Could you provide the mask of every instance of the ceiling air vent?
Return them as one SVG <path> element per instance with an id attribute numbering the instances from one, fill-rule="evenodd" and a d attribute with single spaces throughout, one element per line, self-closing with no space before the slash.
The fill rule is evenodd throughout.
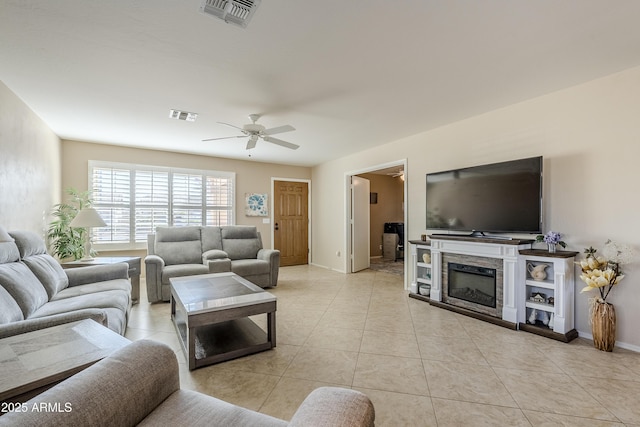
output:
<path id="1" fill-rule="evenodd" d="M 202 0 L 200 11 L 204 13 L 221 19 L 230 24 L 236 25 L 241 27 L 246 28 L 261 0 Z"/>

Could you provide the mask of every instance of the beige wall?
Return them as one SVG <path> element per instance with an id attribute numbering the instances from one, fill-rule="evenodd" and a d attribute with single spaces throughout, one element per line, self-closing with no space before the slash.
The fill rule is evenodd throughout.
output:
<path id="1" fill-rule="evenodd" d="M 243 225 L 255 225 L 262 234 L 264 248 L 271 248 L 271 224 L 263 224 L 263 217 L 249 217 L 244 214 L 245 198 L 245 193 L 268 193 L 271 202 L 271 177 L 287 179 L 311 179 L 311 169 L 306 167 L 288 166 L 257 162 L 225 159 L 212 157 L 105 145 L 74 141 L 62 140 L 62 189 L 73 187 L 80 190 L 86 190 L 88 185 L 88 160 L 120 162 L 147 165 L 210 170 L 228 171 L 236 173 L 236 223 Z M 109 254 L 137 254 L 143 257 L 146 251 L 141 252 L 114 252 Z"/>
<path id="2" fill-rule="evenodd" d="M 399 177 L 395 177 L 371 173 L 367 173 L 358 175 L 370 181 L 370 192 L 378 194 L 378 204 L 370 204 L 370 257 L 382 256 L 382 251 L 381 246 L 383 241 L 384 223 L 389 222 L 404 222 L 403 202 L 404 196 L 404 183 Z"/>
<path id="3" fill-rule="evenodd" d="M 36 232 L 44 237 L 52 208 L 60 201 L 60 140 L 30 108 L 0 81 L 0 224 L 9 230 L 28 230 Z"/>
<path id="4" fill-rule="evenodd" d="M 587 246 L 601 247 L 608 238 L 633 245 L 640 253 L 640 228 L 638 222 L 640 203 L 637 187 L 640 180 L 640 119 L 640 67 L 465 120 L 317 166 L 313 171 L 314 193 L 312 234 L 320 237 L 313 240 L 314 264 L 346 272 L 346 245 L 345 226 L 345 193 L 344 174 L 351 170 L 364 169 L 403 157 L 409 158 L 406 172 L 408 221 L 405 227 L 408 239 L 417 239 L 425 230 L 425 174 L 429 172 L 540 155 L 544 155 L 544 229 L 562 232 L 570 250 L 582 252 Z M 618 320 L 618 341 L 640 351 L 640 334 L 636 331 L 640 321 L 640 291 L 640 265 L 636 263 L 626 269 L 627 277 L 608 298 L 616 305 Z M 584 284 L 576 280 L 576 319 L 579 332 L 589 334 L 587 295 L 578 293 Z"/>

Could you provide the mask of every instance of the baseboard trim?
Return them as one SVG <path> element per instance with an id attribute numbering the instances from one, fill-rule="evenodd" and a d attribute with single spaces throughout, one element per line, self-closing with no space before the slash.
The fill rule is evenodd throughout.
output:
<path id="1" fill-rule="evenodd" d="M 464 308 L 451 305 L 440 302 L 434 300 L 430 300 L 428 304 L 451 311 L 461 314 L 480 320 L 513 330 L 517 330 L 517 324 L 509 322 L 504 320 L 480 313 L 475 312 Z"/>

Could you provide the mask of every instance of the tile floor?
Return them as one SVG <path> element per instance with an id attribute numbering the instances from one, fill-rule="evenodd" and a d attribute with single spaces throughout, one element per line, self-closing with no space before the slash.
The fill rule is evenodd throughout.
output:
<path id="1" fill-rule="evenodd" d="M 269 291 L 278 296 L 277 329 L 277 348 L 268 351 L 189 372 L 171 322 L 169 303 L 147 304 L 144 289 L 141 303 L 133 307 L 126 336 L 132 340 L 147 338 L 167 343 L 178 354 L 182 387 L 199 391 L 245 407 L 288 420 L 305 396 L 316 387 L 328 384 L 356 389 L 366 393 L 374 402 L 377 426 L 640 426 L 640 354 L 618 349 L 611 353 L 596 351 L 589 341 L 581 339 L 565 344 L 524 332 L 513 331 L 431 306 L 427 303 L 409 298 L 403 288 L 402 276 L 369 270 L 347 275 L 312 266 L 282 267 L 278 287 Z M 258 323 L 266 323 L 263 316 L 256 319 Z"/>

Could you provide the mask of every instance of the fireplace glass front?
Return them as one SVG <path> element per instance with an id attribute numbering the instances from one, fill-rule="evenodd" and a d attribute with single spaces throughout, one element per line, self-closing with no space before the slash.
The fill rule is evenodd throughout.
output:
<path id="1" fill-rule="evenodd" d="M 450 262 L 448 265 L 448 296 L 489 307 L 496 308 L 496 269 L 468 265 Z"/>

